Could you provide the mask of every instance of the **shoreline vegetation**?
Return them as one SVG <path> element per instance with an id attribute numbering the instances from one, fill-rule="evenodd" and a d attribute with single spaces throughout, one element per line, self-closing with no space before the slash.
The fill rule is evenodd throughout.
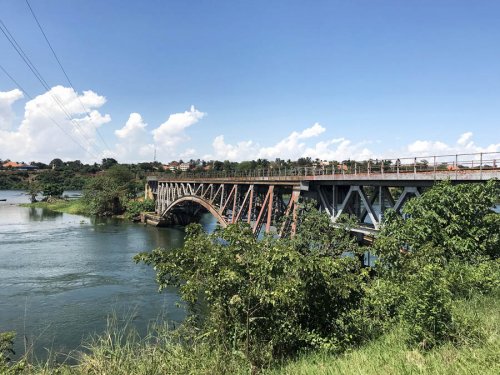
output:
<path id="1" fill-rule="evenodd" d="M 456 309 L 464 317 L 475 320 L 482 339 L 473 341 L 464 336 L 461 343 L 446 343 L 427 351 L 407 347 L 404 340 L 405 330 L 403 324 L 396 324 L 388 332 L 365 344 L 337 354 L 322 350 L 306 351 L 293 358 L 277 361 L 259 370 L 261 375 L 322 375 L 341 374 L 345 375 L 414 374 L 467 375 L 471 374 L 496 375 L 500 370 L 500 297 L 498 293 L 488 296 L 481 296 L 458 303 Z M 166 325 L 151 326 L 147 336 L 140 338 L 129 321 L 119 325 L 116 318 L 108 320 L 108 327 L 105 333 L 91 337 L 82 344 L 86 351 L 72 352 L 67 358 L 78 363 L 74 365 L 64 364 L 66 357 L 53 355 L 45 362 L 38 362 L 27 355 L 8 368 L 0 368 L 0 374 L 72 375 L 103 374 L 149 374 L 194 374 L 205 375 L 220 374 L 243 375 L 255 373 L 255 369 L 237 352 L 221 347 L 215 347 L 201 340 L 184 345 L 174 331 Z"/>
<path id="2" fill-rule="evenodd" d="M 18 205 L 22 207 L 35 208 L 40 208 L 47 209 L 52 211 L 65 213 L 86 216 L 90 215 L 85 204 L 81 198 L 69 200 L 65 199 L 54 199 L 50 201 L 42 201 L 30 203 L 23 203 Z"/>
<path id="3" fill-rule="evenodd" d="M 439 183 L 405 205 L 402 216 L 390 210 L 386 211 L 382 228 L 370 250 L 378 258 L 375 266 L 366 265 L 362 257 L 367 249 L 359 245 L 346 229 L 354 224 L 347 216 L 334 227 L 327 215 L 316 210 L 313 202 L 302 201 L 300 219 L 295 237 L 278 239 L 272 236 L 256 239 L 248 225 L 237 223 L 208 234 L 197 223 L 187 226 L 184 247 L 167 251 L 161 248 L 138 254 L 133 260 L 153 266 L 160 289 L 176 286 L 188 312 L 188 317 L 180 326 L 173 328 L 161 321 L 151 327 L 146 338 L 137 334 L 131 321 L 119 324 L 117 319 L 108 319 L 108 330 L 83 342 L 84 351 L 71 352 L 67 357 L 77 361 L 74 365 L 64 364 L 64 356 L 55 355 L 40 364 L 28 354 L 16 361 L 9 361 L 15 333 L 0 333 L 0 374 L 15 374 L 320 374 L 496 374 L 500 372 L 500 214 L 492 210 L 499 198 L 500 184 L 493 180 L 483 184 L 453 185 L 449 180 Z M 86 208 L 96 215 L 112 213 L 118 203 L 125 208 L 130 197 L 124 187 L 127 180 L 116 176 L 104 176 L 90 187 L 84 201 L 42 202 L 33 205 L 72 213 Z"/>

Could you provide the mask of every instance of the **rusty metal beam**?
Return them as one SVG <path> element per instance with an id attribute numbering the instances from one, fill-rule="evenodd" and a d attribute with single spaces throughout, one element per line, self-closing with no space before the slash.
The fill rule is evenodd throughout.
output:
<path id="1" fill-rule="evenodd" d="M 273 207 L 274 189 L 274 185 L 271 185 L 269 188 L 270 195 L 268 204 L 267 215 L 266 229 L 266 233 L 269 233 L 270 231 L 271 224 L 272 218 Z"/>

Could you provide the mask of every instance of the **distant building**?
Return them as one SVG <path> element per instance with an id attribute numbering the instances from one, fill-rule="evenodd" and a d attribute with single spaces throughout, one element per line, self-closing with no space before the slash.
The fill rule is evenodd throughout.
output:
<path id="1" fill-rule="evenodd" d="M 188 163 L 180 163 L 175 161 L 171 162 L 171 163 L 163 165 L 163 169 L 165 170 L 169 170 L 173 172 L 180 170 L 184 172 L 185 171 L 190 170 L 193 166 L 192 164 Z"/>
<path id="2" fill-rule="evenodd" d="M 190 169 L 191 169 L 191 164 L 189 163 L 181 163 L 179 167 L 181 171 L 185 172 L 186 171 Z"/>
<path id="3" fill-rule="evenodd" d="M 35 170 L 38 168 L 37 167 L 29 165 L 23 163 L 19 163 L 11 161 L 7 162 L 2 165 L 3 168 L 15 170 L 22 170 L 26 171 L 31 170 Z"/>
<path id="4" fill-rule="evenodd" d="M 179 169 L 179 163 L 175 161 L 172 162 L 168 164 L 163 165 L 163 169 L 165 170 L 169 170 L 173 172 Z"/>

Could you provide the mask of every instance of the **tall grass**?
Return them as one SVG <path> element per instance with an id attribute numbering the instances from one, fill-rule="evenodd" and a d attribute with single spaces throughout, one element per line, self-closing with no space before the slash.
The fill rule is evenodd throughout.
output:
<path id="1" fill-rule="evenodd" d="M 274 375 L 283 374 L 296 375 L 317 374 L 321 375 L 340 374 L 374 375 L 379 374 L 389 375 L 396 374 L 500 374 L 500 299 L 498 295 L 487 297 L 480 297 L 467 301 L 460 301 L 455 307 L 471 326 L 469 331 L 462 334 L 457 343 L 444 345 L 425 352 L 414 349 L 408 349 L 405 345 L 405 333 L 403 325 L 397 325 L 390 332 L 363 346 L 337 356 L 324 352 L 307 352 L 298 358 L 275 364 L 273 368 L 261 369 L 262 374 Z M 70 355 L 72 360 L 76 360 L 77 365 L 58 364 L 50 359 L 44 363 L 27 365 L 23 374 L 59 374 L 63 375 L 104 374 L 110 375 L 141 374 L 250 374 L 254 372 L 250 365 L 243 356 L 219 346 L 213 346 L 201 339 L 187 343 L 182 340 L 180 335 L 165 324 L 156 324 L 151 326 L 147 335 L 141 338 L 129 323 L 120 324 L 116 318 L 109 319 L 106 333 L 92 337 L 84 344 L 85 350 Z"/>
<path id="2" fill-rule="evenodd" d="M 105 374 L 111 375 L 148 374 L 249 374 L 249 368 L 243 358 L 227 352 L 219 347 L 215 347 L 203 341 L 183 343 L 178 333 L 170 328 L 165 324 L 156 324 L 151 326 L 148 333 L 145 337 L 141 337 L 129 322 L 121 323 L 115 317 L 108 319 L 107 330 L 103 334 L 92 336 L 83 346 L 85 350 L 70 354 L 71 360 L 76 361 L 76 365 L 59 364 L 50 359 L 43 363 L 27 365 L 24 373 L 45 375 L 57 373 L 62 375 Z"/>

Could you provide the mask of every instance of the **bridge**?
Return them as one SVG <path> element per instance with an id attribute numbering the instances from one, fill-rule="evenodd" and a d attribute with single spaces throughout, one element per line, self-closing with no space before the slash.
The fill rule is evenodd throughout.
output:
<path id="1" fill-rule="evenodd" d="M 468 183 L 485 181 L 494 178 L 500 178 L 500 169 L 497 164 L 500 153 L 478 153 L 410 158 L 375 160 L 362 162 L 350 161 L 310 167 L 284 168 L 273 168 L 239 172 L 233 171 L 184 172 L 179 174 L 164 174 L 148 176 L 144 195 L 155 200 L 155 213 L 145 217 L 149 223 L 158 224 L 181 215 L 194 216 L 204 208 L 213 215 L 222 227 L 238 222 L 246 222 L 250 224 L 255 235 L 272 232 L 285 236 L 294 235 L 299 218 L 298 203 L 300 198 L 313 198 L 317 203 L 317 207 L 328 214 L 335 223 L 343 213 L 356 216 L 360 227 L 355 230 L 364 235 L 373 235 L 380 227 L 385 210 L 391 208 L 399 213 L 410 197 L 419 196 L 436 182 L 449 179 L 454 183 Z"/>

